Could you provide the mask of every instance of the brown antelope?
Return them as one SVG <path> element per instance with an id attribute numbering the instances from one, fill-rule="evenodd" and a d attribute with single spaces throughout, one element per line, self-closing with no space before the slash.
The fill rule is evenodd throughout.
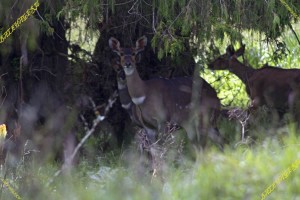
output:
<path id="1" fill-rule="evenodd" d="M 128 88 L 126 82 L 126 78 L 124 70 L 119 61 L 114 58 L 115 59 L 112 59 L 111 64 L 113 68 L 117 74 L 116 79 L 117 77 L 117 83 L 119 96 L 122 107 L 126 110 L 134 124 L 140 127 L 143 127 L 138 115 L 137 108 L 137 106 L 133 103 L 129 94 Z"/>
<path id="2" fill-rule="evenodd" d="M 220 110 L 220 101 L 215 91 L 205 80 L 201 79 L 201 84 L 200 91 L 197 92 L 200 96 L 197 110 L 193 110 L 192 95 L 193 79 L 189 77 L 184 77 L 169 79 L 158 78 L 143 81 L 140 77 L 136 67 L 136 56 L 143 50 L 147 43 L 147 39 L 144 35 L 136 41 L 136 46 L 129 48 L 122 48 L 119 41 L 113 37 L 109 39 L 109 45 L 111 49 L 119 55 L 121 64 L 124 70 L 129 94 L 132 101 L 136 106 L 139 118 L 143 126 L 147 132 L 147 135 L 152 143 L 155 142 L 158 131 L 164 130 L 166 122 L 176 124 L 185 129 L 192 142 L 200 142 L 203 148 L 205 145 L 207 136 L 221 146 L 223 142 L 223 140 L 216 127 L 216 119 Z"/>
<path id="3" fill-rule="evenodd" d="M 234 49 L 231 45 L 227 47 L 225 54 L 220 56 L 208 65 L 209 68 L 213 70 L 228 70 L 233 73 L 240 78 L 246 87 L 246 91 L 249 96 L 251 100 L 251 107 L 255 109 L 259 106 L 265 105 L 277 111 L 280 118 L 290 109 L 294 111 L 294 107 L 299 99 L 300 79 L 300 69 L 284 69 L 273 67 L 266 65 L 259 69 L 255 69 L 240 62 L 237 58 L 244 54 L 245 49 L 245 45 L 242 45 L 242 47 L 236 51 Z"/>

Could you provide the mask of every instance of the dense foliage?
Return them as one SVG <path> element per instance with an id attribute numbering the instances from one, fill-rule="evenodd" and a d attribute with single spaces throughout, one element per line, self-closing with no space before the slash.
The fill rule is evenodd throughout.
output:
<path id="1" fill-rule="evenodd" d="M 218 39 L 223 39 L 228 35 L 231 41 L 240 40 L 244 39 L 241 32 L 245 30 L 251 30 L 256 31 L 265 36 L 267 40 L 275 40 L 280 36 L 285 27 L 291 27 L 291 22 L 298 20 L 298 15 L 300 8 L 300 3 L 295 0 L 270 0 L 266 1 L 246 0 L 226 0 L 218 1 L 212 0 L 208 1 L 204 0 L 180 0 L 162 1 L 158 0 L 148 1 L 96 1 L 90 0 L 86 1 L 67 1 L 63 9 L 56 16 L 65 15 L 70 22 L 74 22 L 79 17 L 85 18 L 87 27 L 94 29 L 98 28 L 99 22 L 110 23 L 109 21 L 102 22 L 103 19 L 108 20 L 110 15 L 120 15 L 124 20 L 123 24 L 134 23 L 137 21 L 150 30 L 154 36 L 152 43 L 153 47 L 158 47 L 158 53 L 159 57 L 163 56 L 165 52 L 175 55 L 185 50 L 183 40 L 191 40 L 195 50 L 205 42 L 210 41 L 212 42 Z M 123 7 L 122 12 L 115 13 L 118 7 Z"/>

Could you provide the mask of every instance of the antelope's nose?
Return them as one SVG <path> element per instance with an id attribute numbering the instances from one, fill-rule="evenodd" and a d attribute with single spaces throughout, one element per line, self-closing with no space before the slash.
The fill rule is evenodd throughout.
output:
<path id="1" fill-rule="evenodd" d="M 133 64 L 132 63 L 131 57 L 126 55 L 125 57 L 124 55 L 124 57 L 123 64 L 124 62 L 124 67 L 129 67 Z"/>
<path id="2" fill-rule="evenodd" d="M 126 62 L 125 64 L 128 68 L 131 64 L 130 62 Z"/>
<path id="3" fill-rule="evenodd" d="M 125 62 L 125 63 L 124 67 L 127 68 L 131 66 L 131 62 Z"/>

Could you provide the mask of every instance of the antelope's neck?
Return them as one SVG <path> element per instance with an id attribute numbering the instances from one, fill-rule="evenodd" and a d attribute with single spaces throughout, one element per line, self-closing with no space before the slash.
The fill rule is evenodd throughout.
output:
<path id="1" fill-rule="evenodd" d="M 134 70 L 132 73 L 128 74 L 126 74 L 126 78 L 128 90 L 131 98 L 134 103 L 134 104 L 139 105 L 143 103 L 146 98 L 146 95 L 145 88 L 146 90 L 145 83 L 140 77 L 135 67 Z"/>
<path id="2" fill-rule="evenodd" d="M 131 97 L 130 97 L 126 83 L 123 82 L 118 79 L 117 84 L 118 82 L 118 86 L 119 96 L 122 107 L 126 109 L 127 110 L 129 110 L 130 109 L 132 104 Z"/>
<path id="3" fill-rule="evenodd" d="M 253 74 L 255 71 L 256 70 L 250 67 L 245 65 L 236 59 L 231 61 L 229 70 L 237 76 L 246 84 L 247 84 L 249 79 Z"/>

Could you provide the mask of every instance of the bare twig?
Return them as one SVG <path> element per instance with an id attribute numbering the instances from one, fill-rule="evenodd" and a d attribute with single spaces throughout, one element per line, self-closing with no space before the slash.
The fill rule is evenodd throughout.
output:
<path id="1" fill-rule="evenodd" d="M 247 124 L 247 122 L 250 116 L 250 114 L 248 114 L 248 110 L 243 110 L 236 108 L 238 109 L 233 109 L 229 111 L 229 118 L 232 119 L 237 119 L 240 123 L 242 127 L 242 142 L 246 141 L 244 140 L 244 136 L 246 131 L 245 128 Z"/>
<path id="2" fill-rule="evenodd" d="M 156 29 L 156 18 L 155 20 L 156 17 L 155 12 L 155 8 L 153 5 L 152 12 L 152 28 L 155 34 L 157 32 Z"/>
<path id="3" fill-rule="evenodd" d="M 86 141 L 94 132 L 99 123 L 105 119 L 105 117 L 109 111 L 112 107 L 118 95 L 117 91 L 115 91 L 111 97 L 109 99 L 107 105 L 106 105 L 104 114 L 102 116 L 97 110 L 97 108 L 93 100 L 90 97 L 90 102 L 91 102 L 96 115 L 96 117 L 93 122 L 93 126 L 89 129 L 86 127 L 86 123 L 85 126 L 86 130 L 87 130 L 85 135 L 81 140 L 80 142 L 76 147 L 70 157 L 67 158 L 65 163 L 60 170 L 59 170 L 55 173 L 53 178 L 49 181 L 47 185 L 50 185 L 54 180 L 54 178 L 61 174 L 67 167 L 67 163 L 72 163 L 72 162 L 74 159 L 79 150 L 83 145 Z"/>
<path id="4" fill-rule="evenodd" d="M 94 119 L 92 128 L 87 131 L 85 136 L 81 139 L 80 143 L 78 144 L 74 150 L 74 151 L 70 157 L 68 158 L 69 162 L 73 162 L 72 161 L 77 153 L 78 151 L 85 142 L 95 130 L 95 129 L 99 123 L 105 119 L 105 117 L 116 100 L 117 94 L 116 90 L 112 97 L 109 98 L 107 106 L 105 107 L 105 111 L 104 115 L 102 115 L 98 112 L 96 110 L 96 118 Z M 95 111 L 96 107 L 93 101 L 90 102 L 93 102 L 93 107 Z"/>
<path id="5" fill-rule="evenodd" d="M 45 21 L 41 15 L 40 14 L 38 10 L 36 10 L 36 12 L 43 22 L 44 21 Z"/>

